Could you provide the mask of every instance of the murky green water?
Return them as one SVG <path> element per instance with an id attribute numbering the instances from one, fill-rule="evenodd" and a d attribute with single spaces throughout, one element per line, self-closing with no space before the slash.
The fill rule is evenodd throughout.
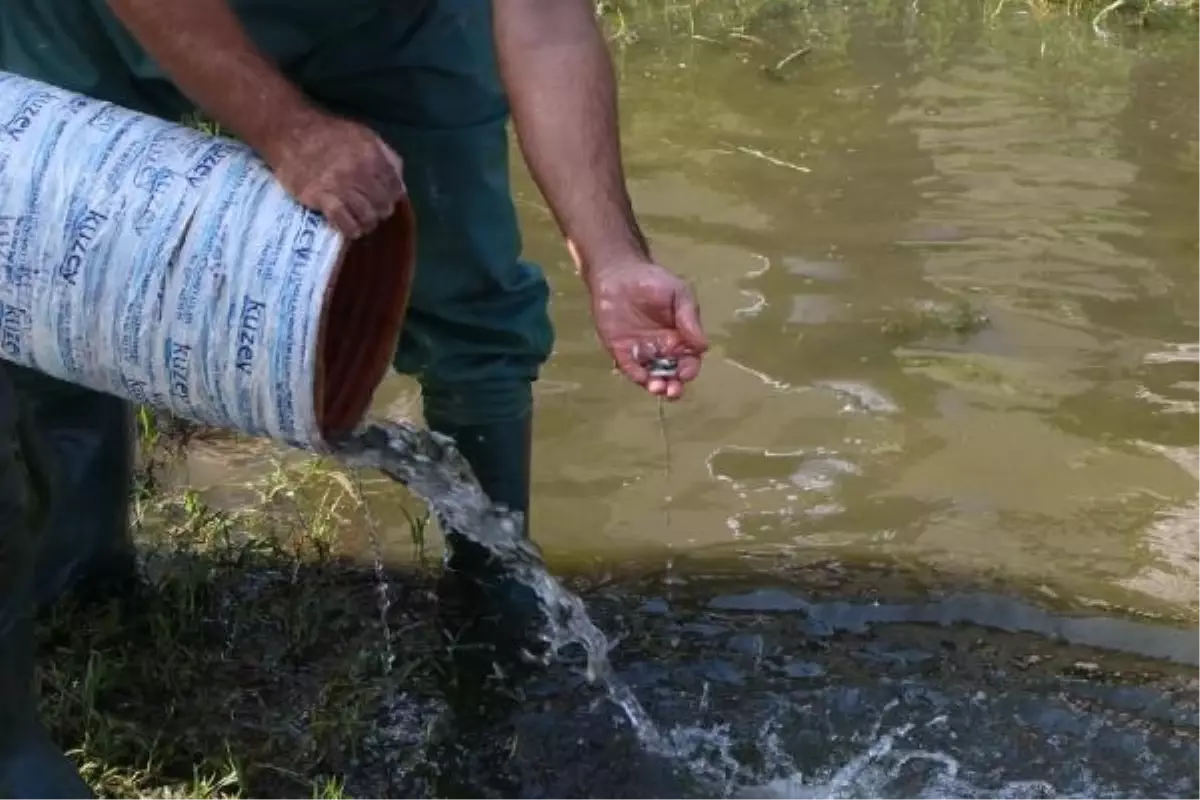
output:
<path id="1" fill-rule="evenodd" d="M 1008 585 L 1046 601 L 1109 605 L 1192 620 L 1197 611 L 1197 38 L 1189 30 L 1101 38 L 1084 19 L 1038 18 L 1027 5 L 929 2 L 802 6 L 779 2 L 641 6 L 626 9 L 616 57 L 623 95 L 624 140 L 635 201 L 660 258 L 695 281 L 714 347 L 691 397 L 667 410 L 673 460 L 668 481 L 655 403 L 611 373 L 592 332 L 586 297 L 535 189 L 523 173 L 517 179 L 528 250 L 551 274 L 559 346 L 537 390 L 534 529 L 552 564 L 607 568 L 684 556 L 726 566 L 732 561 L 889 560 Z M 193 464 L 192 480 L 211 483 L 240 477 L 225 453 Z M 394 378 L 380 391 L 379 410 L 416 408 L 413 386 Z M 410 554 L 403 518 L 381 498 L 375 505 L 394 533 L 396 559 Z"/>
<path id="2" fill-rule="evenodd" d="M 592 690 L 551 676 L 501 732 L 484 728 L 468 790 L 507 796 L 706 796 L 717 790 L 738 796 L 1191 795 L 1196 791 L 1195 624 L 1198 612 L 1198 214 L 1197 36 L 1190 28 L 1100 36 L 1085 19 L 1038 16 L 1026 2 L 875 2 L 841 5 L 730 1 L 725 3 L 636 4 L 611 17 L 623 98 L 624 142 L 635 201 L 660 259 L 695 281 L 714 348 L 687 400 L 667 408 L 668 472 L 656 403 L 612 374 L 592 332 L 585 295 L 531 180 L 517 178 L 528 253 L 551 273 L 559 346 L 538 387 L 533 529 L 555 571 L 584 573 L 604 630 L 627 636 L 613 653 L 619 669 L 664 726 L 728 726 L 728 750 L 700 759 L 684 788 L 659 765 L 647 765 Z M 192 452 L 188 480 L 217 494 L 260 471 L 262 454 L 214 445 Z M 380 479 L 373 505 L 398 563 L 411 557 L 403 491 Z M 380 753 L 401 752 L 435 709 L 405 707 L 400 687 L 392 727 L 380 727 Z M 412 384 L 392 377 L 378 394 L 379 413 L 413 415 L 419 405 Z M 451 794 L 406 772 L 376 791 Z"/>
<path id="3" fill-rule="evenodd" d="M 686 14 L 669 15 L 675 34 L 661 39 L 648 31 L 619 57 L 630 168 L 636 201 L 660 257 L 695 279 L 715 346 L 691 400 L 670 410 L 673 485 L 665 485 L 654 404 L 608 374 L 586 319 L 585 295 L 572 282 L 547 225 L 531 210 L 530 248 L 560 277 L 555 309 L 562 338 L 540 396 L 536 529 L 551 556 L 658 556 L 681 550 L 724 558 L 743 550 L 793 556 L 891 557 L 1144 608 L 1194 609 L 1196 601 L 1196 442 L 1197 242 L 1195 45 L 1158 39 L 1127 46 L 1099 42 L 1086 26 L 1040 23 L 1014 9 L 989 22 L 972 15 L 973 4 L 875 4 L 880 10 L 795 12 L 782 5 L 744 23 L 745 39 L 729 36 L 737 17 L 696 21 L 697 38 L 688 38 Z M 761 70 L 803 45 L 813 49 L 773 80 Z M 673 497 L 670 530 L 661 512 L 665 494 Z M 1170 529 L 1163 520 L 1176 513 L 1193 521 Z"/>

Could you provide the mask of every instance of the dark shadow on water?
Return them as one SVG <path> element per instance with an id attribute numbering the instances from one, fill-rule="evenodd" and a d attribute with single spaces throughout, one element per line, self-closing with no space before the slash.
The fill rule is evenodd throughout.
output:
<path id="1" fill-rule="evenodd" d="M 62 610 L 43 628 L 44 704 L 57 736 L 89 761 L 142 776 L 130 785 L 100 781 L 110 794 L 189 784 L 195 772 L 218 775 L 235 765 L 236 779 L 224 789 L 252 796 L 313 796 L 332 784 L 351 796 L 614 797 L 823 797 L 1098 796 L 1191 797 L 1200 794 L 1195 633 L 1112 618 L 1056 615 L 1022 600 L 964 590 L 920 599 L 907 592 L 890 600 L 879 574 L 838 567 L 838 582 L 813 576 L 664 574 L 576 582 L 596 621 L 615 640 L 611 659 L 680 755 L 675 759 L 644 752 L 621 714 L 581 675 L 582 659 L 574 652 L 520 682 L 494 681 L 454 656 L 438 635 L 431 576 L 390 572 L 395 662 L 386 673 L 372 571 L 339 562 L 304 568 L 259 554 L 252 563 L 205 564 L 164 578 L 148 611 L 123 619 L 110 609 Z M 874 586 L 870 601 L 852 587 Z"/>

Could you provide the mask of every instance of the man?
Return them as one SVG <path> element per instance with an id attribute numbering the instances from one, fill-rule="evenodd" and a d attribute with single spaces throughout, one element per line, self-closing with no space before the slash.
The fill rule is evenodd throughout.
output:
<path id="1" fill-rule="evenodd" d="M 633 214 L 622 175 L 611 64 L 589 0 L 275 0 L 5 0 L 0 6 L 0 68 L 171 119 L 197 107 L 255 149 L 299 202 L 319 210 L 350 238 L 365 234 L 385 219 L 407 191 L 419 222 L 418 269 L 407 322 L 395 359 L 396 370 L 418 376 L 429 426 L 454 437 L 493 500 L 528 511 L 532 384 L 553 346 L 547 287 L 539 269 L 520 259 L 520 240 L 508 183 L 506 124 L 510 112 L 530 170 L 552 209 L 589 291 L 599 338 L 623 374 L 652 394 L 675 399 L 696 375 L 706 346 L 693 296 L 679 278 L 653 262 Z M 32 691 L 32 612 L 68 590 L 100 598 L 137 580 L 127 531 L 132 415 L 124 402 L 9 365 L 0 365 L 0 718 L 0 796 L 81 796 L 87 788 L 39 723 Z M 493 585 L 486 560 L 450 532 L 451 570 L 482 587 Z M 652 378 L 643 359 L 653 354 L 678 358 L 677 378 Z M 33 508 L 52 494 L 44 526 Z"/>

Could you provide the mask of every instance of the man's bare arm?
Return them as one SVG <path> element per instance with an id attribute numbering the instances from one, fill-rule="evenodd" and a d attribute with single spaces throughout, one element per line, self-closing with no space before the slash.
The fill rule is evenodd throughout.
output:
<path id="1" fill-rule="evenodd" d="M 329 115 L 312 104 L 252 42 L 226 0 L 108 0 L 116 15 L 191 101 L 259 153 L 274 172 L 281 185 L 301 203 L 322 212 L 343 234 L 354 238 L 369 232 L 391 215 L 404 192 L 402 161 L 375 133 L 362 125 Z"/>
<path id="2" fill-rule="evenodd" d="M 266 156 L 269 149 L 287 136 L 286 126 L 294 126 L 315 113 L 304 96 L 252 42 L 226 0 L 108 0 L 115 14 L 190 100 L 235 135 Z"/>
<path id="3" fill-rule="evenodd" d="M 537 184 L 547 200 L 586 279 L 591 271 L 608 265 L 648 259 L 647 246 L 634 217 L 623 174 L 612 63 L 590 0 L 493 0 L 497 55 L 523 154 Z"/>

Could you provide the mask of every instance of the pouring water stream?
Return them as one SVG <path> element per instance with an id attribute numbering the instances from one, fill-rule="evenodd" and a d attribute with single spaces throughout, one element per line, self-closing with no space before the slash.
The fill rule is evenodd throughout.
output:
<path id="1" fill-rule="evenodd" d="M 351 468 L 371 468 L 379 470 L 424 499 L 445 528 L 452 529 L 487 549 L 505 568 L 509 576 L 534 590 L 546 618 L 540 634 L 551 656 L 572 643 L 582 647 L 587 657 L 587 680 L 602 683 L 610 700 L 625 713 L 641 744 L 649 751 L 663 755 L 676 755 L 676 749 L 667 740 L 626 683 L 617 676 L 608 658 L 609 640 L 590 618 L 580 597 L 569 591 L 547 570 L 537 546 L 523 536 L 521 515 L 491 502 L 450 438 L 407 422 L 376 421 L 366 425 L 339 443 L 336 455 Z"/>

